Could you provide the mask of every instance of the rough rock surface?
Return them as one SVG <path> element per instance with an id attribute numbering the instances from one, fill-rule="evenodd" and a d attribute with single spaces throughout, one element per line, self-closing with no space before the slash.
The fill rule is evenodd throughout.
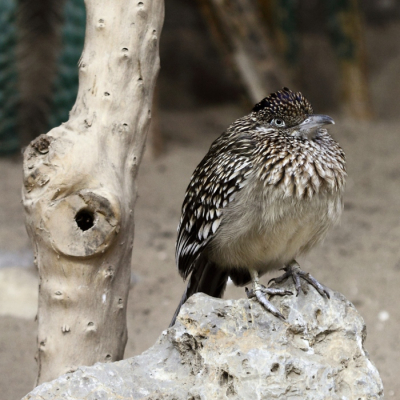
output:
<path id="1" fill-rule="evenodd" d="M 331 291 L 331 300 L 324 299 L 311 287 L 306 295 L 280 297 L 276 296 L 271 300 L 286 317 L 287 321 L 282 321 L 268 313 L 256 301 L 244 299 L 235 301 L 215 299 L 199 293 L 191 297 L 182 309 L 175 326 L 163 332 L 155 345 L 139 356 L 118 362 L 79 368 L 76 372 L 62 376 L 33 390 L 23 400 L 67 400 L 144 399 L 151 400 L 250 399 L 262 399 L 319 400 L 324 399 L 359 400 L 383 398 L 383 386 L 377 370 L 370 360 L 363 346 L 366 335 L 364 321 L 352 304 L 339 293 Z"/>

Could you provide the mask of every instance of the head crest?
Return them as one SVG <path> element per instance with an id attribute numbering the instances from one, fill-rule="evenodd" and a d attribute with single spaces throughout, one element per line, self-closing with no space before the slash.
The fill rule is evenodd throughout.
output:
<path id="1" fill-rule="evenodd" d="M 283 119 L 286 123 L 286 126 L 293 126 L 303 121 L 308 115 L 313 114 L 313 110 L 311 105 L 307 99 L 306 100 L 300 91 L 296 93 L 285 87 L 283 89 L 271 94 L 255 105 L 252 111 L 257 113 L 262 119 L 271 120 L 275 118 Z"/>

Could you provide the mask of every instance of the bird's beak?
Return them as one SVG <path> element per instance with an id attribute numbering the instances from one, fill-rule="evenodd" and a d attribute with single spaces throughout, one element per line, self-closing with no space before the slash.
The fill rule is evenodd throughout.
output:
<path id="1" fill-rule="evenodd" d="M 308 131 L 308 132 L 314 128 L 318 128 L 328 124 L 335 124 L 334 120 L 330 117 L 326 115 L 309 115 L 300 125 L 299 123 L 299 127 L 301 131 Z"/>

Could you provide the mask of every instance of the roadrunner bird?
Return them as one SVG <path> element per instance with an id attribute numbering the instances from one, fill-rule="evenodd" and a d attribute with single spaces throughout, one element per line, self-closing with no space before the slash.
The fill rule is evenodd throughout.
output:
<path id="1" fill-rule="evenodd" d="M 170 325 L 174 324 L 182 304 L 194 293 L 202 292 L 215 297 L 222 297 L 229 276 L 238 287 L 252 281 L 252 290 L 246 290 L 248 297 L 254 297 L 269 311 L 277 317 L 284 319 L 282 315 L 267 299 L 265 295 L 286 295 L 292 293 L 282 289 L 268 288 L 259 283 L 259 276 L 268 271 L 284 267 L 285 273 L 272 281 L 280 282 L 291 276 L 298 294 L 301 288 L 300 278 L 304 279 L 322 295 L 329 297 L 328 290 L 309 274 L 301 270 L 295 259 L 299 255 L 308 251 L 325 237 L 328 229 L 339 220 L 342 209 L 342 196 L 346 178 L 344 152 L 322 126 L 335 123 L 328 115 L 314 115 L 311 105 L 300 92 L 294 93 L 286 87 L 265 98 L 255 106 L 250 114 L 235 121 L 211 146 L 209 151 L 194 171 L 184 199 L 176 247 L 176 258 L 179 271 L 183 279 L 191 277 Z"/>

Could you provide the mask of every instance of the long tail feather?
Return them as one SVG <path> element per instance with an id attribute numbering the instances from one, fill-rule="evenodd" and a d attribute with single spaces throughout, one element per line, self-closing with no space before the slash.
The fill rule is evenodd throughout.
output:
<path id="1" fill-rule="evenodd" d="M 181 307 L 189 297 L 196 293 L 201 292 L 214 297 L 222 297 L 226 287 L 227 280 L 229 275 L 227 271 L 217 267 L 214 263 L 201 259 L 198 262 L 191 275 L 184 293 L 176 310 L 169 326 L 173 326 L 179 313 Z"/>

